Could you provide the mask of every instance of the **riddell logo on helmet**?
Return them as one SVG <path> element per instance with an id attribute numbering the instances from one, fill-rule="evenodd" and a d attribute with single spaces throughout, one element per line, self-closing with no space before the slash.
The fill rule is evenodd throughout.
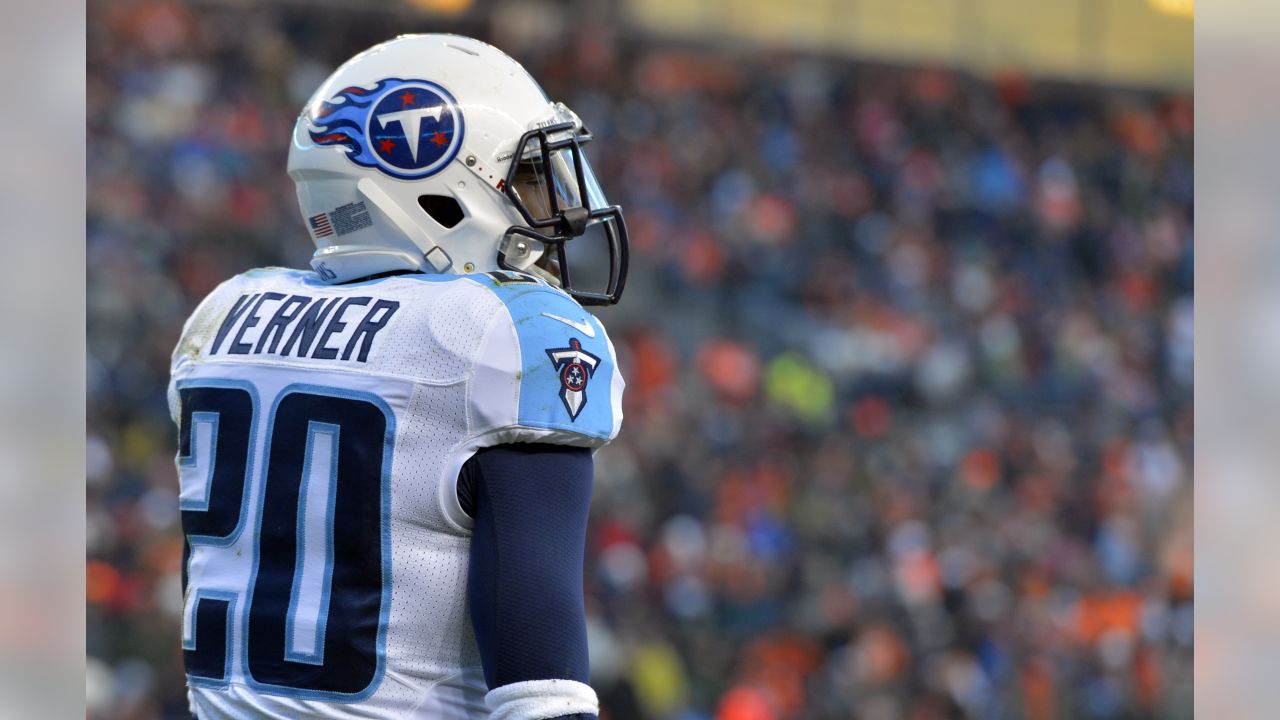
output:
<path id="1" fill-rule="evenodd" d="M 464 129 L 463 116 L 453 96 L 441 86 L 430 81 L 389 78 L 378 81 L 372 88 L 348 87 L 321 103 L 319 109 L 311 114 L 309 134 L 315 144 L 346 147 L 346 157 L 359 166 L 375 168 L 392 177 L 413 180 L 430 176 L 445 167 L 456 155 L 461 145 Z"/>

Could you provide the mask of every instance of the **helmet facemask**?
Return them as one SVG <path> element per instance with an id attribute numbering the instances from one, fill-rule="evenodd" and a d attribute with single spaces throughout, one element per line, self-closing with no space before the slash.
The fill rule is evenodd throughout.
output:
<path id="1" fill-rule="evenodd" d="M 628 264 L 627 234 L 620 207 L 608 203 L 580 147 L 592 137 L 579 123 L 570 120 L 531 130 L 521 135 L 502 189 L 520 213 L 526 225 L 513 225 L 507 230 L 499 247 L 498 264 L 501 268 L 534 274 L 557 286 L 583 305 L 605 305 L 617 303 L 623 290 Z"/>

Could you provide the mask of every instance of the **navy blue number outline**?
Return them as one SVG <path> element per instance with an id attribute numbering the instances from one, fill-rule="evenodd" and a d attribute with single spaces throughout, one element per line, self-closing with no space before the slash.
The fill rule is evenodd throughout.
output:
<path id="1" fill-rule="evenodd" d="M 254 448 L 256 444 L 260 402 L 256 387 L 248 381 L 216 379 L 179 380 L 174 387 L 179 391 L 196 388 L 222 388 L 244 390 L 250 396 L 251 409 L 241 506 L 236 526 L 228 536 L 185 535 L 189 550 L 184 573 L 190 578 L 190 563 L 194 559 L 196 545 L 224 548 L 229 548 L 237 542 L 247 525 L 248 504 L 247 499 L 256 472 Z M 232 625 L 238 593 L 225 591 L 196 589 L 189 600 L 191 604 L 192 623 L 190 643 L 182 640 L 182 650 L 195 651 L 198 644 L 198 622 L 200 601 L 206 598 L 228 602 L 225 645 L 227 656 L 222 679 L 186 673 L 188 683 L 215 688 L 227 687 L 230 682 L 230 674 L 233 630 Z M 205 500 L 197 506 L 187 506 L 180 500 L 180 511 L 207 511 L 212 487 L 212 476 L 216 468 L 216 453 L 221 423 L 217 421 L 210 450 L 210 468 Z M 178 467 L 188 467 L 194 463 L 195 437 L 190 440 L 191 457 L 178 456 L 177 461 Z M 196 433 L 196 420 L 194 411 L 188 432 Z"/>
<path id="2" fill-rule="evenodd" d="M 251 402 L 251 415 L 243 494 L 240 512 L 235 529 L 225 537 L 189 535 L 186 539 L 191 548 L 187 560 L 188 569 L 197 545 L 227 548 L 235 544 L 246 528 L 249 507 L 248 494 L 259 469 L 255 462 L 257 447 L 261 439 L 265 455 L 262 467 L 269 467 L 270 441 L 279 404 L 288 394 L 303 393 L 370 402 L 381 411 L 386 419 L 383 447 L 380 494 L 381 526 L 382 589 L 376 647 L 376 671 L 366 689 L 356 693 L 302 689 L 255 681 L 249 669 L 248 648 L 249 613 L 259 565 L 258 547 L 266 488 L 259 488 L 255 512 L 253 563 L 243 605 L 239 612 L 242 638 L 238 660 L 246 683 L 251 687 L 266 694 L 305 699 L 357 702 L 369 698 L 380 686 L 386 670 L 386 636 L 391 605 L 391 469 L 396 431 L 396 416 L 384 399 L 372 393 L 300 383 L 290 384 L 280 391 L 272 405 L 265 438 L 257 437 L 261 405 L 256 386 L 248 381 L 216 379 L 179 380 L 174 386 L 179 390 L 204 387 L 241 389 L 248 392 Z M 226 658 L 224 676 L 220 679 L 186 673 L 189 684 L 214 688 L 228 687 L 230 683 L 233 646 L 233 622 L 240 593 L 196 588 L 191 596 L 193 623 L 190 647 L 184 642 L 183 649 L 194 650 L 197 640 L 199 602 L 205 598 L 228 602 L 225 642 Z M 195 458 L 179 456 L 176 461 L 180 467 L 187 467 Z M 216 425 L 210 461 L 216 462 L 216 431 L 221 428 Z M 194 416 L 188 431 L 196 432 Z M 191 447 L 194 454 L 195 445 L 192 437 Z"/>
<path id="3" fill-rule="evenodd" d="M 283 388 L 277 395 L 271 408 L 265 440 L 263 467 L 270 467 L 270 445 L 277 410 L 282 400 L 292 393 L 303 393 L 370 402 L 382 411 L 386 419 L 381 475 L 381 525 L 382 593 L 376 647 L 376 668 L 373 678 L 365 689 L 356 693 L 348 693 L 297 688 L 256 681 L 250 672 L 248 655 L 249 615 L 259 568 L 258 538 L 255 536 L 255 550 L 244 606 L 241 612 L 242 639 L 240 658 L 242 673 L 248 686 L 263 693 L 305 700 L 356 702 L 366 699 L 376 691 L 384 677 L 386 666 L 386 636 L 391 604 L 391 504 L 390 498 L 391 466 L 396 432 L 395 415 L 384 399 L 373 393 L 301 383 L 294 383 Z M 261 519 L 266 492 L 264 486 L 258 493 L 256 512 Z M 254 533 L 260 535 L 260 521 Z M 262 480 L 265 487 L 265 475 Z"/>

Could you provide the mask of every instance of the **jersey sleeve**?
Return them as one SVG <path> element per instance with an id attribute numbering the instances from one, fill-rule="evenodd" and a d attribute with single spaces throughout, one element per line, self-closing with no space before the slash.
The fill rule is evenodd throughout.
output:
<path id="1" fill-rule="evenodd" d="M 619 371 L 614 348 L 601 322 L 566 294 L 539 282 L 494 283 L 494 288 L 504 306 L 491 321 L 475 363 L 469 394 L 472 430 L 483 446 L 520 442 L 558 444 L 597 448 L 616 437 L 622 420 L 621 401 L 625 383 Z"/>

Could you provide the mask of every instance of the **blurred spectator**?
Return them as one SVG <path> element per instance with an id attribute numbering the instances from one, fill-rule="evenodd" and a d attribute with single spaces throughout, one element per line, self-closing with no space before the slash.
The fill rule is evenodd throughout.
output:
<path id="1" fill-rule="evenodd" d="M 88 80 L 89 181 L 88 716 L 96 720 L 186 718 L 178 629 L 181 541 L 165 388 L 169 354 L 185 315 L 221 280 L 257 264 L 305 265 L 311 251 L 283 165 L 297 109 L 332 67 L 359 49 L 407 30 L 476 33 L 509 50 L 584 118 L 598 138 L 588 151 L 633 228 L 634 262 L 624 304 L 603 312 L 630 381 L 622 438 L 600 453 L 587 573 L 595 681 L 610 720 L 661 719 L 1181 717 L 1190 717 L 1192 626 L 1191 474 L 1192 136 L 1190 98 L 1004 77 L 993 83 L 937 69 L 886 68 L 796 53 L 745 53 L 620 36 L 587 18 L 540 28 L 553 42 L 526 42 L 509 23 L 478 27 L 386 11 L 322 10 L 287 4 L 202 4 L 134 0 L 91 3 Z"/>

